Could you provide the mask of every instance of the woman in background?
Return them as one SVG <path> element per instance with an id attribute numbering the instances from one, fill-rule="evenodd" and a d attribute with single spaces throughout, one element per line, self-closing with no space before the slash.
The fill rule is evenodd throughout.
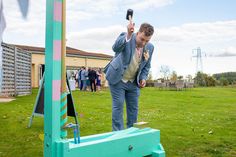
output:
<path id="1" fill-rule="evenodd" d="M 101 90 L 101 82 L 102 72 L 100 67 L 97 71 L 97 78 L 96 85 L 98 90 Z"/>

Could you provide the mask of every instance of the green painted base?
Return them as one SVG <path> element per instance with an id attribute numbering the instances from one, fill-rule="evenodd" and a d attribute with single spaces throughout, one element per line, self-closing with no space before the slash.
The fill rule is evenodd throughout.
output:
<path id="1" fill-rule="evenodd" d="M 165 157 L 165 152 L 160 142 L 160 131 L 155 129 L 147 128 L 142 129 L 134 128 L 129 128 L 129 129 L 107 133 L 89 136 L 83 137 L 81 139 L 81 143 L 77 144 L 74 143 L 74 139 L 65 140 L 61 140 L 56 142 L 56 157 Z"/>

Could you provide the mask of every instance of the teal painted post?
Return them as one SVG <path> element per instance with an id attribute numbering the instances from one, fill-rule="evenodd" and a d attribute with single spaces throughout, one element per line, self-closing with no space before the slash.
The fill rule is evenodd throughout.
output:
<path id="1" fill-rule="evenodd" d="M 45 97 L 44 101 L 45 106 L 44 107 L 44 157 L 56 157 L 56 141 L 61 139 L 60 134 L 60 108 L 61 86 L 61 58 L 62 42 L 61 44 L 62 30 L 61 16 L 62 8 L 62 0 L 46 0 L 46 39 L 45 44 L 46 48 L 45 53 L 45 93 L 44 97 Z"/>

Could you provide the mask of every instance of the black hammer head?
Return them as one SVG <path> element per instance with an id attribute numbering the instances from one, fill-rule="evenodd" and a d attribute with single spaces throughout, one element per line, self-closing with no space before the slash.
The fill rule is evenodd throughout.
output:
<path id="1" fill-rule="evenodd" d="M 126 18 L 128 20 L 130 20 L 129 17 L 130 16 L 132 20 L 133 14 L 133 10 L 132 9 L 128 9 L 127 11 Z"/>

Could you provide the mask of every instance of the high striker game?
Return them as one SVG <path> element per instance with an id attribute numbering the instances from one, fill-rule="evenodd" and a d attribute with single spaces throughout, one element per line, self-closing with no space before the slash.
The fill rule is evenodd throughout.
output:
<path id="1" fill-rule="evenodd" d="M 149 128 L 139 129 L 134 127 L 125 130 L 89 136 L 83 137 L 80 138 L 78 128 L 75 134 L 76 138 L 72 139 L 67 139 L 67 133 L 66 128 L 71 125 L 67 125 L 67 96 L 68 92 L 66 82 L 66 74 L 65 57 L 66 53 L 65 32 L 65 26 L 66 0 L 46 0 L 46 44 L 45 67 L 46 65 L 45 74 L 44 121 L 44 157 L 122 157 L 165 157 L 165 152 L 160 142 L 160 131 L 155 129 Z M 75 128 L 77 127 L 72 125 L 70 126 Z"/>

